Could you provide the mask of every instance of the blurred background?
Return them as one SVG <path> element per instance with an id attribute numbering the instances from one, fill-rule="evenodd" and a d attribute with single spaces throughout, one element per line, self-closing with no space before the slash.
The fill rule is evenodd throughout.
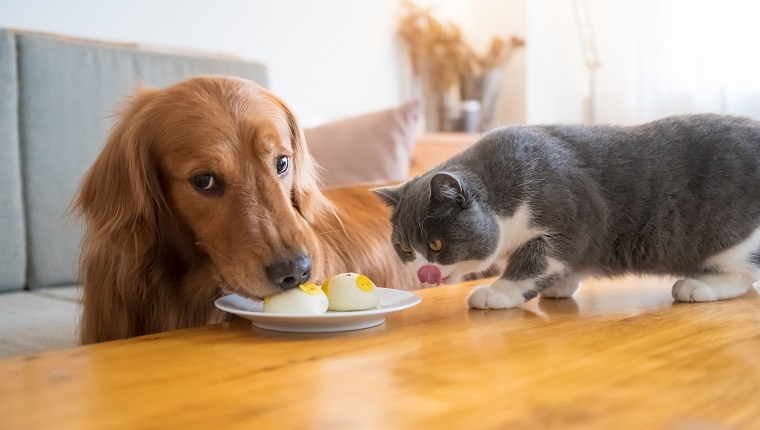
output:
<path id="1" fill-rule="evenodd" d="M 306 127 L 393 106 L 415 97 L 424 97 L 428 105 L 425 126 L 429 131 L 486 128 L 507 124 L 570 122 L 632 124 L 672 114 L 695 112 L 733 113 L 760 118 L 760 25 L 760 2 L 729 0 L 418 0 L 412 3 L 395 0 L 356 1 L 352 0 L 225 0 L 205 1 L 166 0 L 68 0 L 0 0 L 0 26 L 110 41 L 133 43 L 153 48 L 213 52 L 265 63 L 269 67 L 270 89 L 291 105 Z M 453 77 L 433 86 L 434 74 L 446 74 L 448 66 L 454 67 Z M 456 65 L 435 63 L 429 56 L 442 53 Z M 429 20 L 410 34 L 410 25 L 420 24 L 420 15 Z M 479 115 L 473 127 L 471 113 Z"/>

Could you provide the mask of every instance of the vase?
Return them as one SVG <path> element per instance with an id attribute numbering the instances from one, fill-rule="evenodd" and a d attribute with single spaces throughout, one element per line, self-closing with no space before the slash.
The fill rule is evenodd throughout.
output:
<path id="1" fill-rule="evenodd" d="M 476 100 L 480 102 L 478 132 L 486 131 L 493 126 L 496 107 L 499 95 L 500 95 L 504 77 L 504 68 L 497 67 L 483 71 L 483 73 L 476 75 L 462 76 L 460 80 L 461 82 L 461 100 Z"/>

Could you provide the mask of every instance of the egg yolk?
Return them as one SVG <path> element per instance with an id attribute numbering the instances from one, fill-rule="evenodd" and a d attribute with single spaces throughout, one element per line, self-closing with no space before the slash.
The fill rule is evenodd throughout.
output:
<path id="1" fill-rule="evenodd" d="M 310 282 L 306 282 L 298 286 L 304 292 L 311 295 L 318 295 L 322 292 L 319 287 L 317 287 L 314 283 Z"/>
<path id="2" fill-rule="evenodd" d="M 329 277 L 323 284 L 321 288 L 325 294 L 328 294 L 329 288 Z"/>
<path id="3" fill-rule="evenodd" d="M 364 275 L 359 275 L 356 280 L 356 283 L 357 287 L 363 291 L 367 292 L 371 292 L 373 290 L 374 286 L 370 279 Z"/>

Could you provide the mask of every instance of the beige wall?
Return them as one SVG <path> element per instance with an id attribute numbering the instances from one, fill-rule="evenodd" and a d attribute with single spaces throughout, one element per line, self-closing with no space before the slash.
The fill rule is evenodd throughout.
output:
<path id="1" fill-rule="evenodd" d="M 204 1 L 170 0 L 0 0 L 0 26 L 61 33 L 74 36 L 229 53 L 268 64 L 272 90 L 290 104 L 307 125 L 397 105 L 411 96 L 404 47 L 396 35 L 397 19 L 400 13 L 399 0 L 226 0 Z M 494 34 L 522 33 L 525 27 L 524 14 L 526 0 L 420 0 L 419 4 L 433 6 L 436 15 L 460 23 L 475 40 L 485 40 Z M 525 71 L 524 54 L 519 54 L 510 66 L 507 84 L 497 113 L 499 123 L 524 122 L 524 89 Z"/>

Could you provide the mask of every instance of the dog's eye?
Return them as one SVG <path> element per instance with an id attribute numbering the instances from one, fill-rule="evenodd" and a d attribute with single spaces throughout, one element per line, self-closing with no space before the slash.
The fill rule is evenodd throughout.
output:
<path id="1" fill-rule="evenodd" d="M 192 181 L 196 188 L 202 191 L 214 191 L 219 189 L 218 184 L 216 179 L 212 175 L 208 174 L 203 174 L 193 177 Z"/>
<path id="2" fill-rule="evenodd" d="M 428 242 L 429 247 L 432 251 L 437 252 L 441 250 L 443 245 L 443 241 L 439 239 L 435 239 Z"/>
<path id="3" fill-rule="evenodd" d="M 290 163 L 290 158 L 286 156 L 281 156 L 277 158 L 276 167 L 277 173 L 278 175 L 282 175 L 288 171 Z"/>

